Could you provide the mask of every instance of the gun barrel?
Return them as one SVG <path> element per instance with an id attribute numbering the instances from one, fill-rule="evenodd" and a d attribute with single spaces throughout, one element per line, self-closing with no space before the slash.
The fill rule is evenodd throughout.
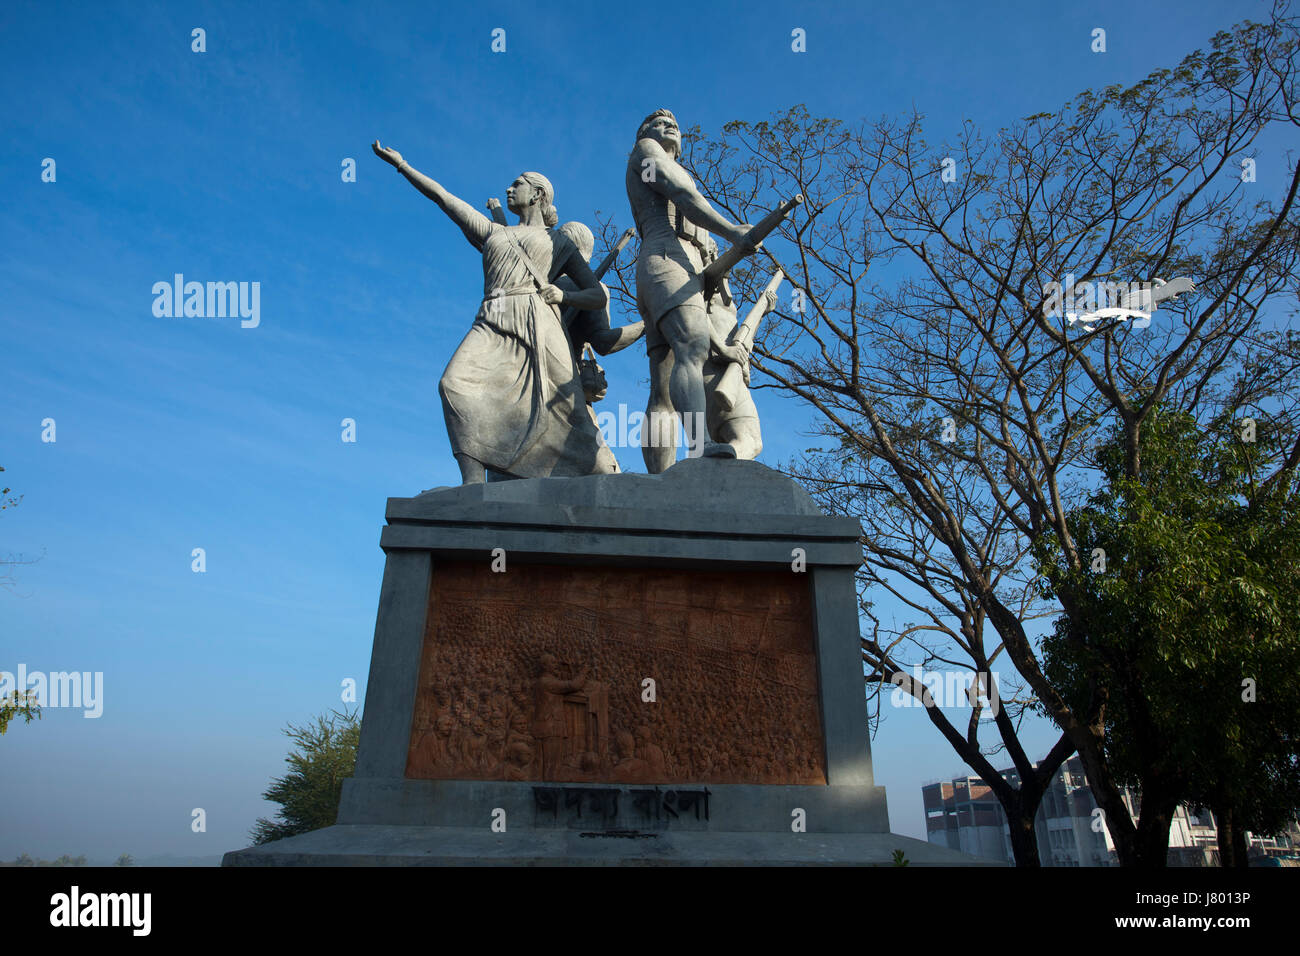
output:
<path id="1" fill-rule="evenodd" d="M 768 292 L 775 294 L 785 277 L 782 269 L 777 269 L 769 281 L 763 293 L 751 308 L 744 321 L 732 333 L 729 344 L 739 344 L 752 345 L 759 323 L 769 309 Z M 728 413 L 734 409 L 740 397 L 740 390 L 743 384 L 743 374 L 740 364 L 730 363 L 720 377 L 715 389 L 716 397 L 723 411 Z"/>
<path id="2" fill-rule="evenodd" d="M 798 194 L 782 202 L 749 231 L 746 235 L 747 242 L 756 246 L 772 232 L 790 212 L 803 202 L 803 196 Z M 719 281 L 742 259 L 749 253 L 738 243 L 729 248 L 704 270 L 703 277 L 706 284 L 713 284 Z"/>
<path id="3" fill-rule="evenodd" d="M 629 227 L 622 235 L 619 240 L 593 272 L 599 282 L 612 266 L 633 235 L 635 230 Z M 569 306 L 564 309 L 562 316 L 562 322 L 566 327 L 576 316 L 579 310 L 575 307 Z"/>
<path id="4" fill-rule="evenodd" d="M 765 288 L 744 319 L 730 335 L 730 344 L 744 344 L 748 346 L 752 345 L 760 322 L 770 309 L 767 297 L 767 293 L 775 294 L 785 278 L 783 271 L 778 268 L 772 276 Z"/>
<path id="5" fill-rule="evenodd" d="M 602 261 L 594 272 L 597 279 L 601 279 L 612 266 L 629 241 L 634 233 L 634 229 L 629 228 L 622 235 L 619 240 Z"/>

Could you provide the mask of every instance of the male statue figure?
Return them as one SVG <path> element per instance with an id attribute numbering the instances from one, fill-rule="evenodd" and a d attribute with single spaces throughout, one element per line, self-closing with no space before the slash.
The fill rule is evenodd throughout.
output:
<path id="1" fill-rule="evenodd" d="M 692 456 L 736 457 L 731 445 L 707 441 L 704 366 L 712 347 L 723 360 L 743 363 L 748 359 L 745 348 L 712 342 L 701 274 L 709 231 L 745 248 L 749 224 L 733 224 L 712 208 L 677 160 L 681 152 L 681 133 L 672 111 L 662 108 L 647 116 L 638 129 L 636 145 L 630 154 L 625 179 L 630 205 L 641 240 L 636 276 L 637 306 L 645 322 L 647 351 L 650 363 L 650 396 L 642 443 L 647 470 L 654 475 L 670 468 L 676 457 L 676 420 L 680 416 Z"/>

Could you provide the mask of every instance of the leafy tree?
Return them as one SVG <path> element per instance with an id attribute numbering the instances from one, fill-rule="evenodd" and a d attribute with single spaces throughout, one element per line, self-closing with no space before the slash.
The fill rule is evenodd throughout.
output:
<path id="1" fill-rule="evenodd" d="M 259 818 L 251 834 L 254 844 L 261 844 L 332 825 L 336 822 L 343 781 L 353 775 L 360 732 L 360 721 L 356 712 L 334 712 L 330 716 L 319 716 L 314 724 L 299 728 L 290 723 L 284 732 L 297 747 L 286 759 L 291 772 L 275 780 L 262 795 L 264 799 L 281 804 L 277 821 Z"/>
<path id="2" fill-rule="evenodd" d="M 40 708 L 35 694 L 27 691 L 13 691 L 0 700 L 0 735 L 6 733 L 9 722 L 16 717 L 23 717 L 26 723 L 30 723 L 33 719 L 40 717 Z"/>
<path id="3" fill-rule="evenodd" d="M 114 863 L 114 867 L 131 867 L 135 865 L 132 855 L 126 854 L 122 854 Z"/>
<path id="4" fill-rule="evenodd" d="M 15 859 L 11 866 L 28 867 L 65 867 L 69 866 L 82 867 L 89 865 L 86 855 L 79 855 L 75 857 L 65 854 L 52 861 L 38 858 L 34 859 L 28 853 L 24 853 Z"/>
<path id="5" fill-rule="evenodd" d="M 1078 548 L 1102 558 L 1078 569 L 1069 565 L 1051 539 L 1041 540 L 1040 563 L 1048 595 L 1069 591 L 1068 610 L 1044 643 L 1045 673 L 1073 702 L 1085 701 L 1099 684 L 1107 690 L 1105 757 L 1117 779 L 1139 788 L 1145 815 L 1153 802 L 1156 814 L 1169 817 L 1179 803 L 1190 801 L 1211 807 L 1219 828 L 1220 859 L 1226 865 L 1246 866 L 1245 830 L 1276 833 L 1300 808 L 1300 692 L 1295 679 L 1300 672 L 1300 495 L 1286 438 L 1268 423 L 1220 421 L 1204 432 L 1189 414 L 1156 410 L 1143 427 L 1143 465 L 1140 480 L 1127 476 L 1124 428 L 1116 426 L 1097 456 L 1106 481 L 1085 506 L 1071 511 L 1067 523 Z"/>

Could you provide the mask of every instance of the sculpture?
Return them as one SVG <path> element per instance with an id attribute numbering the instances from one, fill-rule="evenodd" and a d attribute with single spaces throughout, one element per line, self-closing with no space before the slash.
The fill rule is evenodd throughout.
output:
<path id="1" fill-rule="evenodd" d="M 405 162 L 400 153 L 375 141 L 371 148 L 449 216 L 483 257 L 484 296 L 473 325 L 450 360 L 439 384 L 450 441 L 465 484 L 485 482 L 487 468 L 509 477 L 541 477 L 615 473 L 619 468 L 590 416 L 557 305 L 570 305 L 586 310 L 603 308 L 608 296 L 571 240 L 548 227 L 557 223 L 552 184 L 538 172 L 522 173 L 507 190 L 507 206 L 518 218 L 518 225 L 503 225 L 487 217 Z M 564 290 L 553 284 L 562 273 L 572 279 L 577 289 Z"/>
<path id="2" fill-rule="evenodd" d="M 567 310 L 564 316 L 566 332 L 569 336 L 575 360 L 579 358 L 585 345 L 590 344 L 600 355 L 608 355 L 622 350 L 640 339 L 645 331 L 644 322 L 634 322 L 620 328 L 612 328 L 607 299 L 606 304 L 597 309 L 579 309 Z M 594 250 L 594 237 L 589 228 L 577 221 L 564 223 L 558 230 L 574 243 L 584 260 L 589 260 Z M 572 280 L 562 277 L 555 283 L 564 290 L 577 290 Z"/>
<path id="3" fill-rule="evenodd" d="M 472 326 L 450 360 L 438 384 L 449 438 L 465 484 L 484 482 L 488 475 L 523 478 L 618 473 L 618 463 L 603 440 L 590 405 L 606 393 L 603 373 L 587 346 L 604 355 L 627 347 L 644 333 L 650 367 L 650 393 L 641 447 L 649 473 L 659 474 L 675 462 L 678 421 L 685 427 L 690 455 L 754 459 L 762 448 L 757 412 L 747 390 L 749 354 L 758 317 L 773 307 L 780 272 L 744 324 L 739 327 L 726 276 L 803 198 L 798 196 L 781 204 L 757 225 L 733 224 L 713 209 L 678 162 L 682 139 L 673 113 L 660 108 L 641 122 L 624 181 L 641 242 L 636 267 L 636 301 L 643 320 L 615 330 L 608 319 L 608 290 L 598 281 L 630 237 L 629 229 L 594 273 L 588 261 L 594 244 L 590 230 L 575 221 L 557 230 L 553 187 L 541 173 L 522 173 L 507 190 L 507 205 L 519 222 L 509 226 L 497 200 L 489 200 L 487 217 L 408 164 L 397 151 L 375 142 L 371 148 L 451 218 L 483 257 L 484 296 Z M 710 230 L 733 241 L 721 256 Z"/>
<path id="4" fill-rule="evenodd" d="M 646 343 L 650 366 L 650 393 L 642 451 L 648 471 L 658 474 L 671 466 L 676 456 L 676 419 L 680 416 L 692 454 L 734 458 L 733 447 L 705 441 L 706 398 L 702 370 L 711 346 L 702 275 L 706 235 L 710 230 L 741 246 L 747 242 L 748 225 L 728 222 L 703 198 L 688 174 L 676 162 L 681 150 L 680 130 L 672 113 L 662 108 L 644 118 L 637 132 L 636 143 L 628 161 L 624 183 L 641 241 L 636 270 L 637 306 L 646 324 Z M 729 348 L 722 356 L 738 363 L 748 358 L 740 348 Z"/>
<path id="5" fill-rule="evenodd" d="M 748 389 L 749 379 L 748 354 L 754 328 L 761 317 L 775 306 L 777 288 L 783 275 L 778 271 L 742 326 L 737 324 L 737 314 L 730 290 L 724 277 L 718 293 L 708 299 L 707 309 L 710 325 L 711 352 L 703 367 L 703 377 L 706 395 L 706 423 L 710 437 L 715 441 L 729 444 L 737 459 L 754 460 L 762 450 L 762 440 L 758 412 Z M 724 346 L 739 346 L 747 356 L 743 363 L 734 363 L 725 358 Z M 716 254 L 716 249 L 711 247 L 705 263 Z"/>
<path id="6" fill-rule="evenodd" d="M 650 366 L 650 393 L 643 439 L 643 454 L 649 473 L 660 473 L 672 465 L 676 456 L 676 431 L 678 418 L 685 428 L 690 456 L 752 457 L 762 445 L 756 434 L 757 416 L 745 424 L 741 450 L 709 423 L 709 397 L 705 380 L 707 363 L 733 363 L 747 369 L 751 337 L 723 339 L 713 329 L 733 307 L 725 275 L 741 258 L 754 252 L 760 243 L 803 198 L 799 195 L 782 203 L 755 226 L 730 223 L 705 200 L 686 171 L 677 162 L 681 152 L 681 134 L 672 111 L 660 108 L 642 120 L 626 169 L 625 183 L 631 208 L 641 240 L 636 273 L 636 301 L 646 326 L 646 343 Z M 730 239 L 733 245 L 720 256 L 709 231 Z M 734 418 L 747 417 L 753 402 Z"/>

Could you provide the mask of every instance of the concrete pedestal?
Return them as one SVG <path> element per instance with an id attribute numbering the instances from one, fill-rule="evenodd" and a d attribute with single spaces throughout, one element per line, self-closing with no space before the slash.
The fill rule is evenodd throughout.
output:
<path id="1" fill-rule="evenodd" d="M 689 458 L 658 476 L 628 474 L 498 482 L 390 499 L 381 545 L 387 553 L 355 776 L 346 782 L 336 827 L 226 854 L 223 865 L 664 864 L 891 864 L 898 849 L 915 865 L 984 865 L 988 862 L 889 832 L 884 789 L 873 785 L 854 573 L 862 560 L 856 521 L 823 515 L 798 484 L 756 462 Z"/>

